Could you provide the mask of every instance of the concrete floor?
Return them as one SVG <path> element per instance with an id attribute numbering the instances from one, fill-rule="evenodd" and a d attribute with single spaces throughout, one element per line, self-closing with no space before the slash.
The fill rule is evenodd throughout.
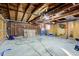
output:
<path id="1" fill-rule="evenodd" d="M 3 52 L 3 56 L 79 56 L 79 51 L 75 51 L 74 48 L 74 47 L 76 43 L 76 41 L 74 40 L 64 39 L 57 37 L 43 36 L 35 36 L 37 37 L 28 38 L 18 37 L 14 40 L 7 40 L 0 45 L 0 54 L 1 56 Z"/>

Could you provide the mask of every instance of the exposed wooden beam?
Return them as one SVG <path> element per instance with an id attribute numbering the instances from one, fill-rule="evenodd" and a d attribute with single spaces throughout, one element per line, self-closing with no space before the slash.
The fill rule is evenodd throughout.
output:
<path id="1" fill-rule="evenodd" d="M 35 8 L 31 13 L 30 17 L 28 18 L 26 22 L 28 22 L 28 21 L 33 13 L 34 12 L 44 4 L 42 3 L 38 4 L 40 5 L 35 6 Z"/>
<path id="2" fill-rule="evenodd" d="M 26 11 L 30 5 L 29 3 L 28 6 L 27 4 L 23 15 L 21 21 L 22 21 L 25 15 Z"/>
<path id="3" fill-rule="evenodd" d="M 18 15 L 18 11 L 20 4 L 17 4 L 17 10 L 15 16 L 15 20 L 17 20 Z"/>
<path id="4" fill-rule="evenodd" d="M 37 17 L 43 13 L 45 13 L 48 8 L 48 4 L 46 3 L 37 10 L 33 13 L 29 20 L 30 21 Z M 36 14 L 38 15 L 33 15 Z"/>
<path id="5" fill-rule="evenodd" d="M 39 16 L 34 18 L 33 20 L 27 22 L 31 22 L 36 20 L 36 19 L 40 17 L 40 14 Z"/>
<path id="6" fill-rule="evenodd" d="M 10 3 L 11 6 L 16 7 L 18 6 L 14 3 Z M 18 2 L 17 4 L 19 4 Z M 14 6 L 14 4 L 15 4 L 15 5 Z"/>
<path id="7" fill-rule="evenodd" d="M 3 9 L 7 9 L 8 8 L 0 5 L 1 10 L 3 7 Z M 9 10 L 16 11 L 17 11 L 17 10 L 10 8 L 9 9 Z M 25 13 L 23 11 L 19 11 L 18 9 L 18 13 L 19 12 Z"/>
<path id="8" fill-rule="evenodd" d="M 32 12 L 32 13 L 39 9 L 42 5 L 43 6 L 44 3 L 41 3 L 36 6 L 34 7 L 36 7 Z"/>
<path id="9" fill-rule="evenodd" d="M 71 16 L 78 14 L 79 14 L 79 10 L 75 10 L 75 11 L 67 13 L 63 15 L 62 15 L 59 17 L 54 18 L 55 20 L 63 18 L 67 18 L 65 17 L 68 16 L 73 15 Z"/>
<path id="10" fill-rule="evenodd" d="M 59 17 L 55 17 L 54 19 L 56 19 L 56 20 L 60 18 L 67 16 L 67 15 L 70 15 L 72 14 L 75 13 L 75 14 L 79 12 L 78 9 L 79 9 L 79 5 L 75 5 L 75 6 L 72 5 L 71 7 L 68 8 L 66 8 L 63 11 L 66 11 L 67 9 L 71 8 L 68 12 L 65 12 L 65 13 L 61 13 L 62 14 L 61 16 L 59 15 Z M 71 10 L 71 9 L 73 9 Z M 76 7 L 76 8 L 75 8 Z M 74 8 L 74 9 L 73 8 Z M 62 12 L 62 11 L 61 11 Z"/>
<path id="11" fill-rule="evenodd" d="M 57 5 L 53 8 L 49 9 L 46 13 L 48 13 L 64 5 L 66 3 L 61 3 Z"/>
<path id="12" fill-rule="evenodd" d="M 65 4 L 63 3 L 61 3 L 59 4 L 53 8 L 48 10 L 48 11 L 43 14 L 45 14 L 61 6 Z M 41 16 L 40 14 L 39 16 L 38 16 L 32 20 L 28 22 L 31 22 Z"/>
<path id="13" fill-rule="evenodd" d="M 71 4 L 67 3 L 63 5 L 62 6 L 57 8 L 56 11 L 56 13 L 61 11 L 72 6 L 74 4 L 69 3 Z"/>
<path id="14" fill-rule="evenodd" d="M 0 6 L 0 9 L 2 9 L 2 8 L 7 10 L 7 7 Z M 17 10 L 10 8 L 9 9 L 9 10 L 16 11 L 17 11 Z M 24 13 L 24 11 L 22 11 L 18 10 L 18 12 Z M 30 14 L 28 12 L 25 13 Z M 34 14 L 32 15 L 36 15 L 38 14 Z M 32 13 L 31 12 L 31 14 L 32 14 Z"/>
<path id="15" fill-rule="evenodd" d="M 7 6 L 8 16 L 10 20 L 10 13 L 9 8 L 9 4 L 6 4 Z"/>

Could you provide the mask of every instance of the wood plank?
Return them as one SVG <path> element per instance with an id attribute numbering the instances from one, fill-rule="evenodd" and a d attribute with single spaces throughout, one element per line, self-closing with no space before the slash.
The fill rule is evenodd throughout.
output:
<path id="1" fill-rule="evenodd" d="M 10 16 L 9 5 L 10 4 L 6 4 L 7 6 L 8 15 L 9 19 L 11 19 Z"/>
<path id="2" fill-rule="evenodd" d="M 25 15 L 26 11 L 30 5 L 29 3 L 27 7 L 27 4 L 23 15 L 21 21 L 22 21 Z"/>
<path id="3" fill-rule="evenodd" d="M 17 4 L 17 9 L 15 17 L 15 20 L 17 20 L 18 15 L 18 11 L 20 4 Z"/>

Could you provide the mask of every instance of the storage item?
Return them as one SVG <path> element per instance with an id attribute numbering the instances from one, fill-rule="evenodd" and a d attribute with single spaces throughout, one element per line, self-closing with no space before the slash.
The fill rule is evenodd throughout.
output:
<path id="1" fill-rule="evenodd" d="M 8 39 L 9 40 L 14 40 L 15 39 L 13 35 L 10 35 Z"/>
<path id="2" fill-rule="evenodd" d="M 36 36 L 36 30 L 34 29 L 24 29 L 24 37 L 29 37 L 27 38 L 34 37 Z"/>

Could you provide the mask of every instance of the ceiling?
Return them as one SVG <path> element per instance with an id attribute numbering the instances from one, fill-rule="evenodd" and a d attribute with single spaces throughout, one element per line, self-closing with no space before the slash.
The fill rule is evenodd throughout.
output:
<path id="1" fill-rule="evenodd" d="M 75 5 L 71 3 L 0 3 L 0 14 L 2 14 L 5 19 L 8 19 L 12 21 L 12 20 L 15 21 L 28 22 L 33 22 L 37 20 L 42 14 L 47 14 L 52 15 L 56 18 L 58 18 L 58 16 L 53 14 L 61 13 L 62 15 L 70 12 L 75 10 L 79 9 L 79 5 L 75 4 L 78 5 L 74 7 L 76 8 L 70 8 Z M 64 12 L 61 11 L 65 10 L 64 11 Z"/>

